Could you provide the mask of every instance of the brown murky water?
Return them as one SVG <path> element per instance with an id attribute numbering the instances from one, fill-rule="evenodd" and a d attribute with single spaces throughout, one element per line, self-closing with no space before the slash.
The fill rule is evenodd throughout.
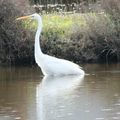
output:
<path id="1" fill-rule="evenodd" d="M 21 67 L 16 67 L 18 68 L 12 67 L 13 68 L 1 67 L 0 70 L 0 120 L 120 120 L 120 64 L 103 65 L 97 64 L 91 64 L 93 65 L 88 64 L 83 66 L 87 74 L 85 77 L 81 76 L 56 77 L 48 77 L 46 78 L 41 75 L 39 68 Z"/>

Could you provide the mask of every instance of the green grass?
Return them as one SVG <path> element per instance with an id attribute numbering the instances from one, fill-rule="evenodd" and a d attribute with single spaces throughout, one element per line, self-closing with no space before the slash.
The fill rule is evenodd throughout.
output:
<path id="1" fill-rule="evenodd" d="M 83 14 L 69 14 L 65 15 L 55 14 L 48 14 L 42 15 L 43 23 L 43 30 L 42 32 L 44 37 L 50 39 L 57 39 L 62 38 L 62 40 L 67 39 L 69 40 L 72 35 L 77 32 L 79 33 L 77 34 L 81 34 L 86 37 L 87 37 L 89 33 L 92 34 L 90 33 L 95 34 L 91 32 L 94 31 L 92 32 L 101 31 L 107 31 L 109 30 L 103 30 L 104 27 L 109 25 L 106 24 L 111 24 L 110 21 L 109 17 L 105 14 L 104 13 L 100 14 L 96 13 L 87 13 Z M 37 21 L 28 21 L 24 22 L 24 27 L 30 30 L 35 31 L 36 31 L 37 25 Z M 102 32 L 97 32 L 102 34 L 104 33 Z M 106 28 L 108 29 L 109 29 L 108 27 Z"/>
<path id="2" fill-rule="evenodd" d="M 58 35 L 63 36 L 69 33 L 70 29 L 72 26 L 73 22 L 71 17 L 70 16 L 66 16 L 54 15 L 47 15 L 43 16 L 43 24 L 44 28 L 43 26 L 43 32 L 48 34 L 51 30 L 52 33 L 60 34 Z"/>
<path id="3" fill-rule="evenodd" d="M 113 51 L 118 51 L 120 47 L 119 46 L 117 47 L 116 45 L 118 41 L 114 41 L 119 38 L 116 37 L 116 32 L 114 22 L 111 20 L 109 15 L 104 13 L 86 13 L 84 14 L 72 14 L 66 15 L 52 14 L 42 15 L 43 23 L 43 29 L 41 39 L 41 45 L 43 49 L 44 53 L 48 54 L 53 55 L 67 59 L 74 60 L 74 62 L 80 62 L 78 61 L 89 62 L 104 61 L 108 61 L 108 58 L 112 59 L 112 57 L 116 56 L 116 52 Z M 25 21 L 24 23 L 23 21 L 24 28 L 25 28 L 29 31 L 31 30 L 35 32 L 37 28 L 37 21 Z"/>
<path id="4" fill-rule="evenodd" d="M 42 16 L 43 20 L 43 33 L 47 35 L 51 34 L 49 33 L 56 34 L 60 37 L 64 37 L 68 36 L 71 32 L 71 30 L 73 26 L 74 25 L 76 24 L 82 26 L 86 26 L 85 15 L 81 14 L 77 15 L 73 14 L 74 15 L 58 15 L 51 14 L 47 15 L 44 15 Z M 37 22 L 35 21 L 25 21 L 23 24 L 25 28 L 32 30 L 36 30 L 37 26 Z"/>

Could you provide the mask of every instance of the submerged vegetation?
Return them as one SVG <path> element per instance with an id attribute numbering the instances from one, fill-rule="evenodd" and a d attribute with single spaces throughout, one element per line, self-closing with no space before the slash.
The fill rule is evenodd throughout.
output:
<path id="1" fill-rule="evenodd" d="M 43 29 L 41 37 L 41 47 L 44 53 L 46 53 L 58 57 L 67 59 L 78 63 L 85 62 L 119 62 L 120 60 L 120 20 L 119 16 L 120 16 L 119 0 L 111 1 L 113 0 L 104 0 L 104 2 L 100 5 L 104 8 L 101 8 L 103 12 L 97 12 L 66 14 L 59 13 L 49 14 L 42 14 L 43 22 Z M 0 1 L 0 6 L 4 6 L 6 7 L 1 7 L 0 16 L 5 16 L 0 18 L 1 25 L 0 28 L 0 40 L 1 44 L 0 55 L 1 53 L 0 61 L 1 63 L 26 64 L 34 64 L 34 37 L 37 24 L 35 21 L 33 22 L 28 21 L 16 23 L 13 19 L 17 17 L 22 15 L 21 11 L 18 11 L 12 2 L 7 2 L 7 0 L 3 0 L 5 4 Z M 7 9 L 6 13 L 3 8 Z"/>

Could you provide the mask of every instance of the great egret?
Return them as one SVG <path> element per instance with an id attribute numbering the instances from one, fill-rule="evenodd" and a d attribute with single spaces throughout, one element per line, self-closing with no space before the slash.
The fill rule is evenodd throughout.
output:
<path id="1" fill-rule="evenodd" d="M 62 75 L 76 75 L 80 74 L 78 75 L 82 74 L 83 76 L 84 72 L 81 68 L 81 67 L 74 63 L 67 60 L 61 59 L 45 54 L 41 51 L 39 38 L 42 30 L 42 19 L 40 15 L 36 13 L 28 16 L 26 16 L 20 17 L 15 20 L 31 19 L 33 19 L 37 20 L 38 24 L 37 33 L 36 31 L 35 40 L 35 50 L 34 52 L 35 56 L 35 60 L 38 65 L 41 69 L 44 75 L 51 75 L 55 76 Z"/>

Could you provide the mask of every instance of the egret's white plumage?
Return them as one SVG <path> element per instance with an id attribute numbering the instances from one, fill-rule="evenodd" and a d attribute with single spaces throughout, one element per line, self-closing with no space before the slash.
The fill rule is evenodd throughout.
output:
<path id="1" fill-rule="evenodd" d="M 41 16 L 36 13 L 29 16 L 26 16 L 18 18 L 17 19 L 17 20 L 24 19 L 28 18 L 35 19 L 38 21 L 38 26 L 37 31 L 35 37 L 35 50 L 34 52 L 35 56 L 35 60 L 38 65 L 38 67 L 39 65 L 44 75 L 55 75 L 53 76 L 62 75 L 69 75 L 82 74 L 83 76 L 84 72 L 81 68 L 81 67 L 74 63 L 67 60 L 61 59 L 45 54 L 42 53 L 40 46 L 39 38 L 42 30 L 42 20 Z"/>

